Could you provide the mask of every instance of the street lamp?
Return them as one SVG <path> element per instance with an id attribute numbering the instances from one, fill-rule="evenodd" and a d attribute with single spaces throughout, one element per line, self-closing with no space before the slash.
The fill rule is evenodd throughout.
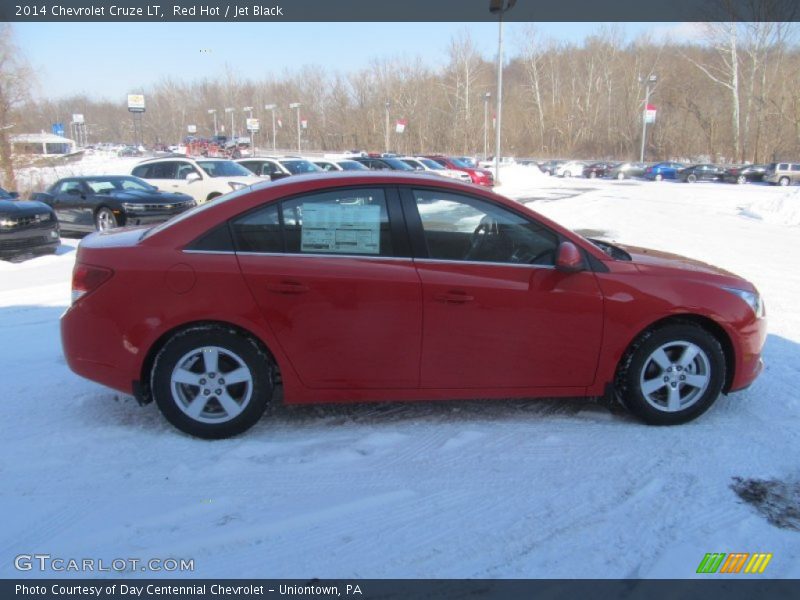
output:
<path id="1" fill-rule="evenodd" d="M 254 153 L 255 153 L 255 132 L 250 130 L 246 119 L 245 125 L 246 125 L 245 129 L 250 135 L 250 142 Z M 253 106 L 246 106 L 242 108 L 243 112 L 248 112 L 248 119 L 252 119 L 253 115 Z"/>
<path id="2" fill-rule="evenodd" d="M 389 131 L 390 123 L 390 111 L 391 103 L 388 99 L 385 103 L 385 152 L 388 153 L 390 143 L 389 139 L 390 135 Z"/>
<path id="3" fill-rule="evenodd" d="M 301 153 L 301 140 L 300 117 L 300 108 L 302 104 L 298 102 L 288 104 L 290 109 L 296 109 L 296 114 L 297 136 L 297 145 L 298 153 Z"/>
<path id="4" fill-rule="evenodd" d="M 488 157 L 488 105 L 491 93 L 487 91 L 482 95 L 484 102 L 484 137 L 483 152 L 483 156 L 484 162 Z"/>
<path id="5" fill-rule="evenodd" d="M 490 13 L 498 13 L 499 26 L 497 66 L 497 92 L 496 117 L 495 158 L 495 184 L 499 184 L 499 171 L 501 148 L 501 126 L 502 104 L 502 82 L 503 60 L 503 14 L 515 5 L 516 0 L 490 0 L 489 5 L 489 9 Z"/>
<path id="6" fill-rule="evenodd" d="M 224 109 L 224 113 L 229 113 L 231 117 L 231 129 L 230 133 L 231 135 L 231 139 L 233 139 L 237 136 L 235 136 L 234 113 L 235 109 L 231 107 L 229 107 Z"/>
<path id="7" fill-rule="evenodd" d="M 208 114 L 209 114 L 213 115 L 214 127 L 214 135 L 217 136 L 218 134 L 217 118 L 216 113 L 217 113 L 216 109 L 208 109 Z"/>
<path id="8" fill-rule="evenodd" d="M 272 131 L 273 135 L 272 139 L 273 143 L 273 154 L 276 150 L 276 119 L 275 110 L 278 106 L 275 104 L 267 104 L 263 107 L 267 110 L 270 110 L 272 113 Z"/>
<path id="9" fill-rule="evenodd" d="M 640 162 L 644 162 L 647 125 L 647 111 L 648 109 L 651 90 L 650 87 L 652 83 L 654 86 L 657 81 L 657 76 L 654 74 L 650 74 L 644 82 L 645 84 L 645 98 L 643 111 L 642 115 L 643 125 L 640 158 Z M 643 83 L 642 77 L 639 77 L 639 84 Z"/>

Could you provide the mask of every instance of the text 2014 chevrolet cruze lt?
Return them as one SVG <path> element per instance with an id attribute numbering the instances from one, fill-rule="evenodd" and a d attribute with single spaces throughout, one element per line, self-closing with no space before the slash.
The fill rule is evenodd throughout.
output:
<path id="1" fill-rule="evenodd" d="M 523 206 L 477 186 L 434 177 L 393 173 L 343 173 L 295 178 L 253 186 L 187 212 L 149 230 L 124 230 L 91 235 L 80 244 L 73 276 L 73 303 L 61 320 L 64 350 L 70 367 L 78 374 L 157 405 L 171 424 L 195 436 L 216 438 L 239 434 L 260 418 L 279 381 L 287 403 L 615 395 L 639 418 L 656 425 L 687 422 L 706 411 L 720 394 L 743 389 L 759 375 L 766 328 L 762 299 L 752 284 L 730 273 L 674 255 L 589 241 Z"/>

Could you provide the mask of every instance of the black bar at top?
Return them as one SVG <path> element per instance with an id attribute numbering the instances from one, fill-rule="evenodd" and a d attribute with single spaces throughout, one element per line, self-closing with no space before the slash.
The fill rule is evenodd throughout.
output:
<path id="1" fill-rule="evenodd" d="M 3 0 L 0 4 L 0 21 L 15 22 L 239 22 L 494 22 L 498 16 L 489 12 L 490 0 L 171 0 Z M 519 22 L 671 22 L 724 21 L 800 21 L 800 0 L 518 0 L 514 6 L 503 14 L 504 20 Z"/>

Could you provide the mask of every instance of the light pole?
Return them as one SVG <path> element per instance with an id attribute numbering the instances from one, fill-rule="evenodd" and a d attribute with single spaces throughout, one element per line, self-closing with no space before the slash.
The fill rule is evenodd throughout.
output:
<path id="1" fill-rule="evenodd" d="M 224 109 L 225 113 L 229 113 L 231 117 L 231 129 L 230 133 L 231 135 L 231 139 L 233 139 L 237 136 L 235 136 L 234 113 L 235 109 L 231 107 L 229 107 Z"/>
<path id="2" fill-rule="evenodd" d="M 516 0 L 490 0 L 489 7 L 490 13 L 497 13 L 499 25 L 497 65 L 497 92 L 496 115 L 495 158 L 495 184 L 499 184 L 499 171 L 501 147 L 501 126 L 502 104 L 502 83 L 503 61 L 503 14 L 515 5 Z"/>
<path id="3" fill-rule="evenodd" d="M 267 104 L 264 106 L 265 110 L 270 110 L 272 114 L 272 129 L 273 137 L 272 135 L 273 149 L 274 154 L 276 150 L 276 119 L 275 110 L 278 106 L 275 104 Z"/>
<path id="4" fill-rule="evenodd" d="M 250 140 L 252 150 L 253 148 L 253 153 L 255 153 L 255 131 L 251 131 L 247 125 L 247 120 L 245 123 L 246 126 L 245 129 L 250 135 Z M 247 106 L 242 108 L 243 112 L 248 112 L 248 119 L 252 119 L 253 115 L 253 106 Z"/>
<path id="5" fill-rule="evenodd" d="M 390 134 L 389 130 L 390 124 L 390 111 L 391 103 L 388 99 L 385 103 L 385 152 L 387 153 L 389 152 L 390 138 Z"/>
<path id="6" fill-rule="evenodd" d="M 290 103 L 289 106 L 290 109 L 296 109 L 296 115 L 297 137 L 297 144 L 298 154 L 302 153 L 301 152 L 301 139 L 300 116 L 300 108 L 302 104 L 298 102 Z"/>
<path id="7" fill-rule="evenodd" d="M 217 136 L 218 134 L 217 118 L 216 113 L 217 113 L 216 109 L 209 109 L 207 113 L 213 115 L 214 129 L 214 136 Z"/>
<path id="8" fill-rule="evenodd" d="M 488 159 L 488 105 L 491 93 L 487 91 L 483 94 L 484 106 L 484 136 L 483 153 L 483 157 L 484 161 Z"/>
<path id="9" fill-rule="evenodd" d="M 650 74 L 645 81 L 645 98 L 642 116 L 643 125 L 641 145 L 640 162 L 644 162 L 647 125 L 647 111 L 649 104 L 649 99 L 651 91 L 650 86 L 652 83 L 654 86 L 657 81 L 657 76 L 654 74 Z M 642 83 L 642 78 L 640 77 L 638 82 Z"/>

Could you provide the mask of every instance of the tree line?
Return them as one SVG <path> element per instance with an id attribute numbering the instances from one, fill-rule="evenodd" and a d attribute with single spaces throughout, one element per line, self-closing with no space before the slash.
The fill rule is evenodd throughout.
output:
<path id="1" fill-rule="evenodd" d="M 708 160 L 723 162 L 800 160 L 800 51 L 795 40 L 796 24 L 783 22 L 697 24 L 698 37 L 690 43 L 643 36 L 627 42 L 620 27 L 602 27 L 578 44 L 548 39 L 546 25 L 526 27 L 504 64 L 502 153 L 519 157 L 637 159 L 641 142 L 645 79 L 655 73 L 650 102 L 658 108 L 656 123 L 648 128 L 647 159 Z M 272 113 L 263 106 L 276 103 L 278 120 L 277 148 L 296 149 L 297 116 L 288 103 L 299 102 L 307 128 L 301 128 L 302 150 L 333 151 L 348 149 L 385 150 L 387 109 L 390 123 L 389 148 L 400 153 L 431 152 L 483 155 L 485 132 L 492 155 L 496 67 L 494 56 L 483 56 L 466 30 L 451 39 L 440 66 L 433 66 L 416 57 L 374 59 L 367 67 L 344 74 L 316 64 L 280 74 L 266 71 L 257 79 L 243 77 L 232 67 L 218 77 L 187 81 L 164 78 L 143 90 L 148 108 L 143 119 L 144 144 L 174 144 L 186 136 L 188 125 L 195 125 L 199 136 L 213 135 L 212 108 L 217 110 L 218 125 L 230 133 L 230 117 L 223 108 L 234 107 L 235 129 L 244 131 L 244 106 L 252 106 L 261 124 L 256 143 L 265 149 L 272 146 Z M 12 133 L 48 130 L 52 122 L 68 122 L 75 112 L 85 115 L 90 142 L 135 143 L 134 124 L 123 97 L 117 101 L 99 100 L 88 94 L 65 98 L 32 100 L 20 82 L 19 72 L 31 73 L 14 49 L 11 27 L 5 24 L 0 49 L 0 161 L 8 124 L 13 124 Z M 404 133 L 395 133 L 396 120 L 407 121 Z"/>

